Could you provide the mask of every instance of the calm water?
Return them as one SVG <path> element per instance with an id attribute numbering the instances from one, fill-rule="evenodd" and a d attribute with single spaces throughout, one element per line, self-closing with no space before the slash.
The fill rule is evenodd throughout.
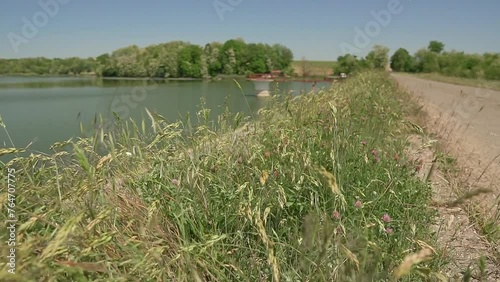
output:
<path id="1" fill-rule="evenodd" d="M 212 110 L 212 119 L 223 111 L 223 105 L 227 98 L 230 111 L 234 113 L 239 112 L 249 115 L 250 111 L 255 112 L 266 103 L 267 99 L 251 96 L 254 90 L 252 83 L 244 80 L 239 81 L 245 96 L 233 81 L 167 81 L 119 80 L 87 78 L 43 77 L 0 77 L 0 114 L 16 147 L 24 147 L 31 143 L 30 149 L 47 153 L 53 143 L 66 140 L 72 137 L 90 134 L 95 127 L 96 116 L 100 115 L 106 120 L 111 120 L 114 112 L 124 119 L 132 118 L 140 124 L 141 120 L 147 116 L 144 108 L 162 115 L 170 121 L 184 120 L 188 112 L 194 120 L 199 107 L 201 98 L 205 99 L 206 106 Z M 311 83 L 289 82 L 273 84 L 273 89 L 279 88 L 280 92 L 293 90 L 296 94 L 311 90 Z M 0 128 L 0 147 L 13 147 L 3 128 Z M 329 87 L 328 83 L 318 83 L 316 88 Z M 84 126 L 86 133 L 80 131 L 80 122 Z"/>

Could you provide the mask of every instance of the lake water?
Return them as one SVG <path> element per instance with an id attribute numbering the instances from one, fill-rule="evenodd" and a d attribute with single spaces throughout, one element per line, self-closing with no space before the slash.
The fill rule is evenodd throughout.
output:
<path id="1" fill-rule="evenodd" d="M 20 149 L 30 144 L 30 150 L 47 152 L 53 143 L 66 140 L 72 137 L 81 136 L 80 123 L 90 135 L 95 125 L 96 117 L 100 116 L 107 120 L 113 120 L 113 111 L 123 119 L 131 118 L 140 123 L 147 115 L 145 109 L 158 113 L 173 122 L 179 119 L 184 120 L 188 112 L 194 121 L 200 104 L 200 99 L 204 98 L 207 108 L 211 109 L 213 117 L 223 112 L 226 99 L 232 113 L 241 112 L 246 115 L 263 107 L 268 99 L 253 96 L 254 84 L 244 79 L 238 80 L 243 90 L 240 90 L 233 80 L 211 81 L 163 81 L 84 78 L 58 77 L 18 77 L 0 76 L 0 115 L 7 127 L 8 135 L 0 126 L 0 147 L 12 147 L 12 143 Z M 293 82 L 281 82 L 272 84 L 272 90 L 287 91 L 293 90 L 295 95 L 310 91 L 312 87 L 311 83 Z M 329 83 L 318 83 L 316 88 L 329 87 Z"/>

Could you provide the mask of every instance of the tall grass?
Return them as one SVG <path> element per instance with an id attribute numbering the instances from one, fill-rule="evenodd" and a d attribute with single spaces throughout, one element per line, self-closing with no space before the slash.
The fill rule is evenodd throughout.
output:
<path id="1" fill-rule="evenodd" d="M 55 144 L 52 156 L 38 155 L 15 159 L 5 166 L 17 167 L 17 194 L 18 236 L 16 275 L 8 274 L 3 263 L 0 281 L 175 281 L 372 281 L 402 278 L 402 281 L 418 281 L 438 277 L 439 259 L 427 260 L 435 254 L 429 226 L 434 213 L 427 206 L 430 199 L 430 187 L 414 177 L 414 167 L 405 159 L 406 135 L 414 129 L 404 119 L 407 99 L 384 73 L 365 73 L 327 91 L 294 97 L 285 94 L 272 97 L 267 107 L 259 112 L 258 121 L 232 116 L 228 110 L 219 117 L 216 131 L 209 121 L 209 109 L 201 108 L 197 116 L 198 125 L 193 127 L 181 122 L 169 124 L 159 115 L 149 112 L 151 128 L 147 123 L 121 122 L 113 133 L 100 133 L 91 138 Z M 2 220 L 6 219 L 6 194 L 2 194 Z M 0 256 L 6 257 L 9 248 L 3 243 Z M 0 233 L 3 242 L 9 236 L 3 227 Z M 96 153 L 102 149 L 110 154 L 104 155 Z M 71 147 L 70 154 L 62 148 Z"/>

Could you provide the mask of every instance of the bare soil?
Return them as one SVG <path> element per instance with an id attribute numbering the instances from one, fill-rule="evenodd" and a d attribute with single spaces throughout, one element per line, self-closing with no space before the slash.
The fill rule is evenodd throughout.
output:
<path id="1" fill-rule="evenodd" d="M 453 203 L 464 193 L 481 189 L 491 189 L 490 193 L 471 198 L 472 204 L 487 216 L 495 217 L 498 207 L 498 197 L 500 189 L 500 153 L 500 92 L 478 88 L 455 85 L 425 80 L 405 75 L 392 74 L 397 82 L 412 93 L 421 105 L 425 116 L 418 123 L 440 140 L 435 140 L 431 136 L 419 135 L 412 136 L 409 141 L 411 146 L 408 150 L 408 156 L 423 167 L 417 174 L 424 182 L 428 178 L 433 188 L 433 201 L 438 212 L 438 216 L 432 228 L 436 233 L 439 247 L 451 262 L 444 270 L 444 274 L 452 281 L 463 281 L 463 272 L 472 267 L 472 281 L 500 281 L 500 260 L 498 256 L 500 249 L 493 243 L 488 241 L 479 231 L 477 223 L 470 218 L 471 212 L 468 204 L 453 205 Z M 444 146 L 444 150 L 455 158 L 462 171 L 457 174 L 447 172 L 448 167 L 441 162 L 436 162 L 436 141 Z M 481 256 L 485 257 L 486 277 L 482 277 L 478 267 Z M 459 175 L 461 179 L 453 179 L 452 175 Z M 432 169 L 431 177 L 427 177 Z"/>
<path id="2" fill-rule="evenodd" d="M 405 75 L 393 74 L 393 76 L 400 85 L 410 91 L 421 103 L 428 115 L 427 128 L 441 137 L 441 141 L 445 144 L 446 150 L 454 156 L 466 174 L 468 186 L 466 190 L 481 188 L 491 189 L 492 193 L 479 198 L 481 207 L 485 213 L 491 215 L 498 209 L 498 198 L 500 194 L 500 91 L 496 91 L 487 89 L 449 84 L 445 83 L 425 80 Z"/>

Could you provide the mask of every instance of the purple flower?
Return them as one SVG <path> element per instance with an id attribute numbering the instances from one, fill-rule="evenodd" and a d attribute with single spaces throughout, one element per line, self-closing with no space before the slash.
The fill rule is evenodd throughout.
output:
<path id="1" fill-rule="evenodd" d="M 393 229 L 391 227 L 387 227 L 385 230 L 386 233 L 388 234 L 392 234 L 393 233 Z"/>
<path id="2" fill-rule="evenodd" d="M 171 183 L 175 186 L 179 186 L 180 185 L 180 181 L 177 179 L 172 179 Z"/>
<path id="3" fill-rule="evenodd" d="M 371 153 L 373 156 L 377 156 L 378 155 L 378 151 L 376 149 L 372 149 Z"/>
<path id="4" fill-rule="evenodd" d="M 390 216 L 386 213 L 382 216 L 381 220 L 382 218 L 382 222 L 383 221 L 387 223 L 391 221 L 391 220 Z"/>
<path id="5" fill-rule="evenodd" d="M 332 217 L 336 219 L 340 219 L 340 213 L 338 211 L 334 211 L 332 214 Z"/>
<path id="6" fill-rule="evenodd" d="M 362 208 L 362 204 L 361 200 L 357 200 L 354 205 L 355 205 L 356 208 Z"/>
<path id="7" fill-rule="evenodd" d="M 367 141 L 365 140 L 364 139 L 361 143 L 361 144 L 366 146 L 367 145 Z"/>

